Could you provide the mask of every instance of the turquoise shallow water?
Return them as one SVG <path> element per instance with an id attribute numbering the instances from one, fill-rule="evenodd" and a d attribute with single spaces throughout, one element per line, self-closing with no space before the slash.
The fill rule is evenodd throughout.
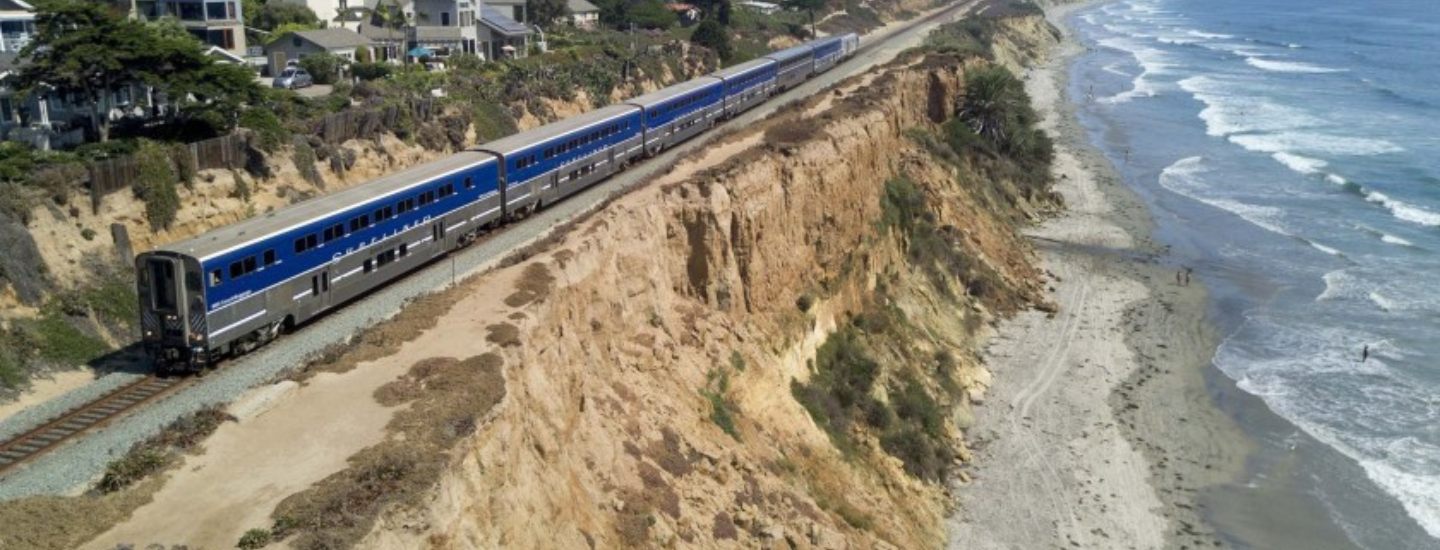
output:
<path id="1" fill-rule="evenodd" d="M 1432 130 L 1440 115 L 1440 1 L 1346 2 L 1331 0 L 1118 0 L 1075 13 L 1070 23 L 1090 50 L 1073 65 L 1070 92 L 1088 132 L 1155 212 L 1159 239 L 1173 246 L 1177 262 L 1192 266 L 1213 291 L 1215 318 L 1224 337 L 1214 363 L 1241 390 L 1257 397 L 1286 423 L 1255 430 L 1272 449 L 1318 448 L 1295 465 L 1297 490 L 1317 504 L 1354 544 L 1369 549 L 1440 548 L 1440 345 L 1440 134 Z M 1259 474 L 1246 483 L 1267 484 Z"/>

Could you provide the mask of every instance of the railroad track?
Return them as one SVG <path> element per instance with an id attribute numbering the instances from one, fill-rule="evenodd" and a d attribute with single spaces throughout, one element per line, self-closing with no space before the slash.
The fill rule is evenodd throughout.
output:
<path id="1" fill-rule="evenodd" d="M 43 424 L 13 438 L 0 443 L 0 475 L 36 457 L 54 449 L 62 443 L 102 426 L 143 404 L 152 401 L 182 385 L 188 378 L 163 378 L 151 375 L 116 389 L 90 402 L 70 410 Z"/>

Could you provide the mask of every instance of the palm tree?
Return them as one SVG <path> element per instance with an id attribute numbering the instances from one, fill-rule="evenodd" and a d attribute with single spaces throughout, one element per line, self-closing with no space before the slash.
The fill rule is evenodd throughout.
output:
<path id="1" fill-rule="evenodd" d="M 958 109 L 958 116 L 978 135 L 985 137 L 998 144 L 1006 140 L 1006 133 L 1018 113 L 1018 101 L 1021 82 L 1002 66 L 970 71 L 966 79 L 966 88 Z"/>
<path id="2" fill-rule="evenodd" d="M 377 4 L 377 8 L 372 12 L 379 18 L 386 29 L 391 48 L 395 44 L 394 33 L 397 27 L 403 29 L 413 28 L 417 20 L 417 16 L 406 13 L 400 4 L 399 0 L 390 0 L 389 5 L 383 6 Z M 402 55 L 404 47 L 400 48 Z"/>

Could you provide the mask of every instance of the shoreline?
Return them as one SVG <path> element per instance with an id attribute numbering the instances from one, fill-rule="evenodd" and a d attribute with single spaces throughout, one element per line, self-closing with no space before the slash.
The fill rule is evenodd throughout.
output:
<path id="1" fill-rule="evenodd" d="M 1072 11 L 1094 5 L 1088 2 L 1047 8 L 1047 19 L 1063 32 L 1062 42 L 1043 64 L 1025 72 L 1026 88 L 1057 146 L 1053 173 L 1068 205 L 1063 213 L 1029 230 L 1050 279 L 1051 298 L 1061 305 L 1053 320 L 1033 310 L 1002 323 L 983 353 L 996 381 L 970 433 L 978 457 L 965 471 L 974 481 L 956 490 L 959 511 L 948 520 L 949 548 L 1083 547 L 1142 548 L 1220 547 L 1222 538 L 1202 518 L 1201 498 L 1209 488 L 1231 484 L 1244 472 L 1245 459 L 1257 445 L 1212 399 L 1209 377 L 1218 336 L 1208 317 L 1209 298 L 1202 284 L 1178 286 L 1167 248 L 1154 242 L 1152 214 L 1087 135 L 1067 94 L 1070 65 L 1085 49 L 1062 22 Z"/>

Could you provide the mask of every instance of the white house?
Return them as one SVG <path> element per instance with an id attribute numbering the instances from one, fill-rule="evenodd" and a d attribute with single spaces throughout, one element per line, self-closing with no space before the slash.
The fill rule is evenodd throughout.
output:
<path id="1" fill-rule="evenodd" d="M 20 0 L 0 0 L 0 52 L 17 52 L 28 44 L 35 31 L 35 18 L 32 6 Z"/>
<path id="2" fill-rule="evenodd" d="M 768 15 L 773 14 L 781 10 L 781 6 L 773 3 L 766 2 L 755 0 L 744 0 L 738 3 L 740 5 L 760 13 Z"/>
<path id="3" fill-rule="evenodd" d="M 568 0 L 567 2 L 569 11 L 571 15 L 571 22 L 575 27 L 583 29 L 593 29 L 597 27 L 599 23 L 599 8 L 593 4 L 585 0 Z"/>

